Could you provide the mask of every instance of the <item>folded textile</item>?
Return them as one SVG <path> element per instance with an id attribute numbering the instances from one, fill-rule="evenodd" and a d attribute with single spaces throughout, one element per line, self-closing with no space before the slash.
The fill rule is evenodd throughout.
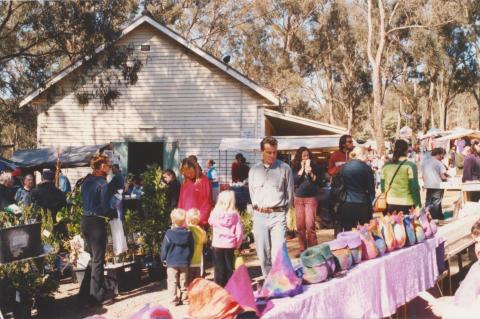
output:
<path id="1" fill-rule="evenodd" d="M 290 259 L 288 255 L 286 244 L 284 243 L 280 249 L 282 249 L 276 255 L 273 265 L 265 280 L 264 284 L 259 293 L 259 298 L 280 298 L 289 296 L 291 297 L 303 292 L 302 279 L 297 277 L 294 270 Z"/>
<path id="2" fill-rule="evenodd" d="M 253 311 L 260 315 L 256 305 L 250 277 L 246 266 L 242 264 L 233 273 L 225 287 L 225 289 L 233 298 L 236 301 L 247 311 Z"/>
<path id="3" fill-rule="evenodd" d="M 213 282 L 202 278 L 195 278 L 190 284 L 188 288 L 188 297 L 189 299 L 188 314 L 191 318 L 202 319 L 233 319 L 237 315 L 243 312 L 243 309 L 240 305 L 225 289 Z"/>

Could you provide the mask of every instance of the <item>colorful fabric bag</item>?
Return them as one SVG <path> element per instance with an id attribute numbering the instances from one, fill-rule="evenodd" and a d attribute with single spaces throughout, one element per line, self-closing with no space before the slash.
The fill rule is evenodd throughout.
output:
<path id="1" fill-rule="evenodd" d="M 389 252 L 395 250 L 397 247 L 395 236 L 393 229 L 392 221 L 390 216 L 387 216 L 379 218 L 380 231 L 381 229 L 382 236 L 385 242 L 387 251 Z"/>
<path id="2" fill-rule="evenodd" d="M 360 237 L 358 233 L 354 231 L 345 231 L 347 232 L 342 232 L 337 235 L 337 239 L 342 239 L 346 242 L 352 256 L 353 262 L 355 264 L 360 263 L 362 258 L 362 242 Z"/>
<path id="3" fill-rule="evenodd" d="M 334 257 L 337 265 L 337 269 L 340 269 L 341 271 L 345 271 L 351 268 L 353 264 L 353 258 L 349 248 L 346 242 L 342 239 L 336 239 L 332 241 L 327 242 Z"/>
<path id="4" fill-rule="evenodd" d="M 421 224 L 420 223 L 419 219 L 415 216 L 414 215 L 413 222 L 415 234 L 417 244 L 418 243 L 424 242 L 426 239 L 425 233 Z"/>
<path id="5" fill-rule="evenodd" d="M 369 225 L 365 224 L 367 225 L 357 226 L 357 231 L 361 240 L 362 244 L 362 259 L 365 260 L 373 259 L 377 257 L 379 253 L 377 248 L 375 244 L 375 241 L 372 234 L 369 229 Z"/>
<path id="6" fill-rule="evenodd" d="M 387 249 L 385 241 L 381 232 L 379 219 L 374 219 L 370 221 L 370 230 L 374 239 L 376 247 L 380 256 L 384 255 L 386 253 Z"/>
<path id="7" fill-rule="evenodd" d="M 410 246 L 415 245 L 416 243 L 416 238 L 414 226 L 414 216 L 412 215 L 408 215 L 404 216 L 403 221 L 405 229 L 407 239 L 406 244 Z"/>
<path id="8" fill-rule="evenodd" d="M 422 210 L 416 212 L 416 218 L 418 219 L 419 223 L 423 229 L 424 233 L 426 238 L 431 238 L 433 235 L 433 231 L 432 231 L 430 223 L 427 216 L 427 212 L 423 209 L 420 209 Z"/>
<path id="9" fill-rule="evenodd" d="M 189 300 L 188 311 L 188 316 L 192 318 L 205 319 L 234 319 L 235 316 L 243 312 L 242 308 L 239 304 L 225 289 L 213 282 L 202 278 L 195 278 L 190 284 L 188 288 L 188 296 Z"/>
<path id="10" fill-rule="evenodd" d="M 303 279 L 305 283 L 311 284 L 321 282 L 326 280 L 330 276 L 334 274 L 335 268 L 335 263 L 334 258 L 331 252 L 329 245 L 325 244 L 320 244 L 307 249 L 300 255 L 300 259 L 303 267 Z"/>
<path id="11" fill-rule="evenodd" d="M 406 234 L 405 227 L 403 221 L 403 215 L 402 213 L 398 213 L 391 216 L 392 224 L 395 238 L 397 247 L 397 249 L 405 246 L 407 238 L 406 239 Z"/>
<path id="12" fill-rule="evenodd" d="M 286 244 L 284 243 L 280 249 L 282 250 L 277 253 L 271 269 L 266 278 L 264 284 L 259 293 L 259 298 L 280 298 L 289 296 L 292 297 L 303 292 L 302 279 L 297 277 L 294 270 L 290 259 L 288 255 Z"/>

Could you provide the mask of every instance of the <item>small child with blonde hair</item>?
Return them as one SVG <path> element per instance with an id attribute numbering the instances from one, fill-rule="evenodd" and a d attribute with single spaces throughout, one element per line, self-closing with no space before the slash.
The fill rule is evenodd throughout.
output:
<path id="1" fill-rule="evenodd" d="M 243 231 L 240 216 L 235 207 L 235 195 L 233 191 L 223 191 L 219 194 L 216 205 L 211 214 L 209 219 L 209 223 L 212 227 L 213 231 L 213 237 L 212 242 L 214 258 L 214 281 L 219 285 L 223 287 L 226 285 L 234 270 L 234 251 L 241 246 L 243 239 Z"/>
<path id="2" fill-rule="evenodd" d="M 188 275 L 189 267 L 193 253 L 194 247 L 192 232 L 186 228 L 186 212 L 182 209 L 177 208 L 171 212 L 172 228 L 167 231 L 163 240 L 161 250 L 161 260 L 167 268 L 167 288 L 173 305 L 179 305 L 187 299 Z"/>
<path id="3" fill-rule="evenodd" d="M 190 283 L 193 279 L 200 277 L 203 272 L 203 247 L 207 241 L 207 236 L 205 231 L 199 226 L 200 220 L 200 212 L 197 208 L 192 208 L 187 211 L 187 221 L 188 229 L 192 232 L 194 243 L 194 249 L 193 254 L 190 265 L 188 282 Z"/>

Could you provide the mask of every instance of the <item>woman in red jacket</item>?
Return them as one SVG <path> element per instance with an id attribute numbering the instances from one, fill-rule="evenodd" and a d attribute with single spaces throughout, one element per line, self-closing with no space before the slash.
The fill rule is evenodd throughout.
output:
<path id="1" fill-rule="evenodd" d="M 202 172 L 200 166 L 192 159 L 186 158 L 182 160 L 180 171 L 184 178 L 180 190 L 178 205 L 178 207 L 187 210 L 193 208 L 200 210 L 200 224 L 204 229 L 208 224 L 208 220 L 212 206 L 212 201 L 211 186 L 209 180 Z"/>

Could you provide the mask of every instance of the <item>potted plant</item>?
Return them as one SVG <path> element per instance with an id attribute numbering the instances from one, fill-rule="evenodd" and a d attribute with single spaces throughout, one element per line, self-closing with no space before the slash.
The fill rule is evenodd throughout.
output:
<path id="1" fill-rule="evenodd" d="M 159 257 L 161 241 L 165 233 L 170 227 L 170 218 L 169 213 L 166 208 L 166 186 L 162 180 L 163 173 L 161 169 L 158 165 L 148 167 L 146 171 L 142 174 L 143 182 L 143 194 L 141 198 L 141 214 L 131 211 L 127 212 L 125 218 L 125 225 L 128 232 L 132 232 L 140 234 L 139 240 L 146 259 L 144 263 L 148 264 L 150 278 L 154 280 L 160 280 L 166 278 L 165 270 L 160 261 Z"/>
<path id="2" fill-rule="evenodd" d="M 37 258 L 22 262 L 10 263 L 0 266 L 0 278 L 2 278 L 1 291 L 2 299 L 6 299 L 2 306 L 12 310 L 15 318 L 31 318 L 31 310 L 34 303 L 41 304 L 43 300 L 49 300 L 53 299 L 53 294 L 58 288 L 58 281 L 53 278 L 49 272 L 53 267 L 56 256 L 52 255 L 48 257 L 42 257 L 42 262 L 37 262 Z M 43 248 L 43 244 L 47 244 L 54 248 L 59 246 L 59 239 L 53 235 L 53 224 L 50 213 L 42 214 L 37 208 L 30 206 L 23 206 L 21 214 L 13 214 L 6 212 L 0 212 L 0 230 L 7 231 L 9 227 L 23 227 L 36 226 L 38 234 L 29 234 L 29 241 L 36 240 L 35 247 L 39 246 L 39 249 L 31 249 L 29 244 L 23 251 L 36 251 L 33 255 L 27 257 L 35 257 L 40 255 L 44 252 Z"/>

